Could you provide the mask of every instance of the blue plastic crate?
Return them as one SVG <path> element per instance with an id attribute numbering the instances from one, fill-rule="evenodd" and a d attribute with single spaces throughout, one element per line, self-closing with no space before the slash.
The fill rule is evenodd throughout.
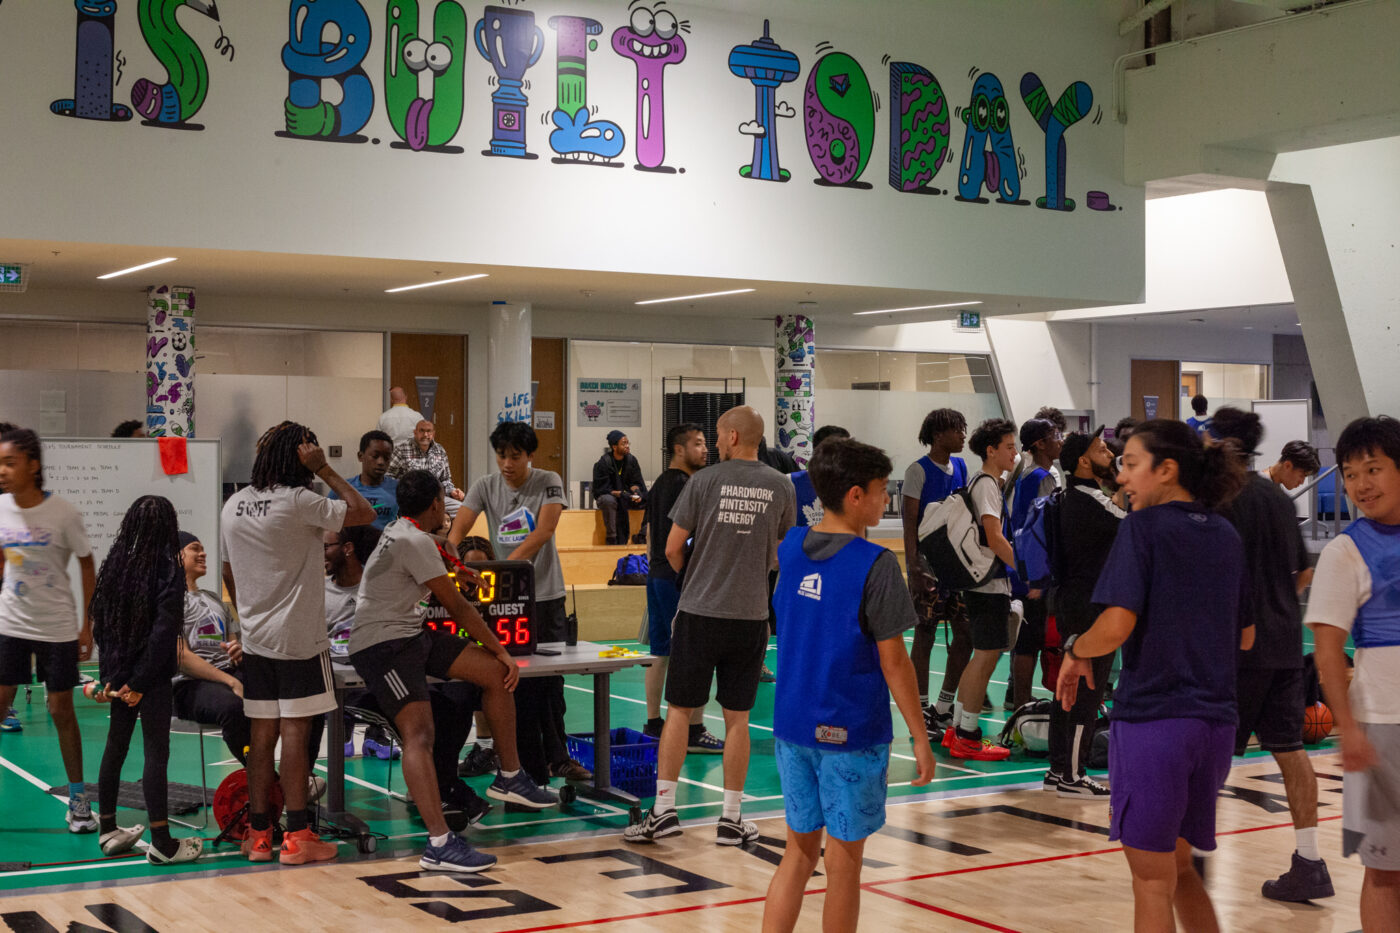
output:
<path id="1" fill-rule="evenodd" d="M 623 727 L 610 730 L 610 777 L 612 786 L 641 798 L 655 797 L 658 766 L 658 740 L 633 729 Z M 566 735 L 569 755 L 593 771 L 595 761 L 595 745 L 592 733 Z"/>

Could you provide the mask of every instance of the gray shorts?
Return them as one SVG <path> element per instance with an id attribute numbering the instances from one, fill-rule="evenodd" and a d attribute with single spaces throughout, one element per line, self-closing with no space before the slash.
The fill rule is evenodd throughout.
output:
<path id="1" fill-rule="evenodd" d="M 1380 759 L 1377 767 L 1365 772 L 1344 772 L 1343 857 L 1358 853 L 1364 867 L 1387 871 L 1400 871 L 1400 724 L 1373 724 L 1361 723 L 1362 727 Z"/>

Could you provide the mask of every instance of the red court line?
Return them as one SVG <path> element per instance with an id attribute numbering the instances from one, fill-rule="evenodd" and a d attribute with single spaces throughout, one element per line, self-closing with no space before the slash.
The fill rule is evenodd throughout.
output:
<path id="1" fill-rule="evenodd" d="M 1018 932 L 909 898 L 877 890 L 876 887 L 969 873 L 1010 868 L 1118 852 L 1122 850 L 1121 846 L 1008 862 L 962 868 L 862 883 L 860 888 L 924 909 L 1003 933 L 1014 933 Z M 763 902 L 767 897 L 759 896 L 728 901 L 694 905 L 611 917 L 572 921 L 512 930 L 505 933 L 545 933 L 549 931 L 560 930 Z M 1217 833 L 1217 837 L 1291 827 L 1291 822 L 1246 828 Z M 806 890 L 804 896 L 825 893 L 826 888 Z M 1319 822 L 1341 819 L 1341 814 L 1319 818 Z"/>

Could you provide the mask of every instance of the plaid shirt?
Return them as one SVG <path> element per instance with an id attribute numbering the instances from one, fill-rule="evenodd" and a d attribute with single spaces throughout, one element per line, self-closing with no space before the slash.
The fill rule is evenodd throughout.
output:
<path id="1" fill-rule="evenodd" d="M 445 493 L 450 496 L 455 488 L 451 479 L 449 459 L 445 451 L 436 441 L 432 442 L 426 452 L 420 450 L 412 438 L 396 445 L 387 474 L 398 479 L 409 470 L 426 470 L 436 477 L 443 485 Z"/>

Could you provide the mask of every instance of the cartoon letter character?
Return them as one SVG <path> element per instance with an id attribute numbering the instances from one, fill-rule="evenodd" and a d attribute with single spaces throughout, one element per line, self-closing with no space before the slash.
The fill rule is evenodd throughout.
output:
<path id="1" fill-rule="evenodd" d="M 626 138 L 618 125 L 608 120 L 592 120 L 587 102 L 587 54 L 598 47 L 595 38 L 604 29 L 599 21 L 579 16 L 553 16 L 547 24 L 556 31 L 557 90 L 556 109 L 550 117 L 556 128 L 549 136 L 549 145 L 560 157 L 554 161 L 605 164 L 622 153 Z"/>
<path id="2" fill-rule="evenodd" d="M 857 181 L 868 163 L 873 147 L 875 123 L 873 94 L 864 71 L 854 58 L 844 53 L 837 52 L 823 56 L 812 68 L 804 95 L 804 127 L 809 155 L 823 182 L 834 185 L 848 185 Z"/>
<path id="3" fill-rule="evenodd" d="M 426 39 L 419 34 L 419 0 L 388 0 L 385 64 L 385 100 L 389 118 L 398 136 L 414 151 L 443 146 L 455 136 L 461 125 L 464 107 L 465 50 L 468 25 L 466 13 L 455 0 L 439 2 L 434 14 L 433 33 Z M 430 82 L 430 90 L 423 87 L 424 80 Z"/>
<path id="4" fill-rule="evenodd" d="M 474 31 L 475 44 L 480 55 L 491 63 L 496 73 L 497 90 L 492 94 L 493 112 L 493 133 L 489 150 L 484 154 L 520 158 L 536 158 L 526 148 L 526 119 L 529 98 L 522 91 L 526 71 L 536 63 L 542 54 L 545 42 L 542 30 L 536 25 L 531 11 L 499 6 L 487 6 Z"/>
<path id="5" fill-rule="evenodd" d="M 914 192 L 927 187 L 949 155 L 950 123 L 947 101 L 937 80 L 927 69 L 909 62 L 891 62 L 889 67 L 890 79 L 890 96 L 889 185 L 897 191 Z"/>
<path id="6" fill-rule="evenodd" d="M 374 104 L 373 85 L 361 65 L 369 51 L 371 32 L 369 17 L 358 0 L 291 0 L 289 7 L 289 40 L 282 50 L 282 63 L 289 73 L 288 95 L 284 103 L 286 128 L 285 135 L 302 138 L 319 138 L 343 141 L 364 141 L 355 135 L 369 120 Z M 335 81 L 341 92 L 341 101 L 336 105 L 322 98 L 323 80 Z"/>
<path id="7" fill-rule="evenodd" d="M 1000 203 L 1019 203 L 1020 181 L 1014 144 L 1009 125 L 1009 108 L 1002 85 L 994 74 L 984 72 L 974 82 L 971 105 L 963 111 L 962 118 L 967 126 L 959 178 L 959 200 L 987 203 L 979 196 L 983 186 L 989 191 L 998 192 Z"/>
<path id="8" fill-rule="evenodd" d="M 652 10 L 644 6 L 633 9 L 628 25 L 619 28 L 612 34 L 612 47 L 617 54 L 634 62 L 636 70 L 636 122 L 635 145 L 639 169 L 660 170 L 665 156 L 665 120 L 664 73 L 666 66 L 682 62 L 686 56 L 686 44 L 679 32 L 689 32 L 689 21 L 677 21 L 673 14 L 663 9 Z"/>
<path id="9" fill-rule="evenodd" d="M 1036 200 L 1036 205 L 1042 209 L 1073 211 L 1076 203 L 1065 196 L 1065 184 L 1067 153 L 1064 137 L 1065 131 L 1084 117 L 1092 106 L 1093 97 L 1091 88 L 1084 81 L 1076 81 L 1063 92 L 1052 108 L 1043 81 L 1034 73 L 1026 73 L 1022 78 L 1020 87 L 1022 99 L 1045 134 L 1046 196 Z"/>
<path id="10" fill-rule="evenodd" d="M 739 133 L 753 137 L 753 158 L 751 164 L 740 168 L 740 176 L 748 178 L 784 182 L 789 181 L 790 173 L 779 165 L 777 134 L 777 116 L 794 116 L 795 112 L 785 101 L 780 107 L 776 100 L 776 89 L 800 76 L 800 62 L 796 55 L 781 48 L 770 36 L 770 23 L 765 19 L 763 36 L 747 46 L 736 46 L 731 50 L 728 61 L 731 73 L 750 81 L 755 89 L 755 120 L 740 125 Z"/>
<path id="11" fill-rule="evenodd" d="M 113 36 L 117 3 L 113 0 L 73 0 L 77 12 L 74 98 L 55 100 L 50 104 L 51 112 L 57 115 L 108 121 L 127 121 L 133 115 L 129 108 L 113 103 Z"/>
<path id="12" fill-rule="evenodd" d="M 134 108 L 145 117 L 148 123 L 159 125 L 185 125 L 201 108 L 208 92 L 209 80 L 206 62 L 198 46 L 177 22 L 176 15 L 179 8 L 187 7 L 218 22 L 219 16 L 214 0 L 138 0 L 138 18 L 141 32 L 156 59 L 167 71 L 167 81 L 162 84 L 143 78 L 132 84 L 132 101 Z"/>

